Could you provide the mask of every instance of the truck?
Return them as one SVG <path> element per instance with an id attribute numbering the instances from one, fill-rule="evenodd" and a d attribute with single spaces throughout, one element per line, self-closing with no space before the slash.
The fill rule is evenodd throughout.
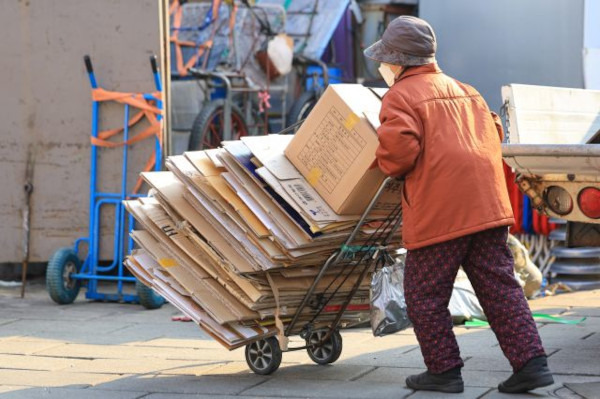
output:
<path id="1" fill-rule="evenodd" d="M 552 282 L 560 282 L 575 290 L 600 288 L 600 91 L 516 84 L 502 86 L 503 111 L 507 133 L 502 149 L 504 161 L 515 170 L 517 183 L 521 191 L 529 197 L 531 205 L 539 212 L 567 223 L 564 236 L 553 236 L 563 243 L 550 249 L 553 257 L 549 271 Z"/>

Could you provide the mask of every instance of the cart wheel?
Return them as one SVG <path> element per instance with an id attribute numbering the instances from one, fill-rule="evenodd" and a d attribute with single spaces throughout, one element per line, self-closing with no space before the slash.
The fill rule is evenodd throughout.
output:
<path id="1" fill-rule="evenodd" d="M 318 330 L 314 331 L 306 338 L 307 352 L 310 358 L 317 364 L 323 365 L 335 362 L 340 357 L 342 350 L 342 339 L 341 334 L 337 330 L 320 346 L 314 346 L 322 341 L 329 330 Z"/>
<path id="2" fill-rule="evenodd" d="M 52 255 L 48 263 L 46 273 L 46 288 L 52 300 L 58 304 L 70 304 L 75 300 L 79 292 L 81 285 L 81 280 L 71 278 L 71 275 L 79 272 L 81 268 L 81 263 L 73 248 L 67 247 L 58 250 Z"/>
<path id="3" fill-rule="evenodd" d="M 278 340 L 274 337 L 270 337 L 252 343 L 246 346 L 245 355 L 248 366 L 257 374 L 262 375 L 268 375 L 276 371 L 280 366 L 282 359 L 282 352 L 279 346 Z"/>
<path id="4" fill-rule="evenodd" d="M 223 137 L 225 100 L 221 99 L 209 103 L 205 105 L 195 119 L 192 126 L 189 147 L 190 152 L 205 149 L 210 149 L 219 147 Z M 232 138 L 236 140 L 243 136 L 248 136 L 248 127 L 242 112 L 236 105 L 232 104 L 231 109 L 231 116 Z"/>
<path id="5" fill-rule="evenodd" d="M 316 91 L 308 91 L 303 93 L 299 97 L 294 103 L 291 108 L 286 122 L 288 127 L 306 118 L 312 110 L 317 102 L 318 98 Z"/>
<path id="6" fill-rule="evenodd" d="M 140 303 L 144 308 L 152 310 L 160 308 L 165 302 L 164 298 L 158 294 L 152 289 L 148 287 L 142 283 L 138 280 L 136 280 L 136 291 L 139 298 Z"/>

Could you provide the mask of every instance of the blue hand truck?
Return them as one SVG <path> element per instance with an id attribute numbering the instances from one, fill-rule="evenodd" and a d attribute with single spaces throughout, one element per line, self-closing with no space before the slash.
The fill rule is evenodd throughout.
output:
<path id="1" fill-rule="evenodd" d="M 143 118 L 130 117 L 131 108 L 145 108 L 139 111 L 144 116 L 150 116 L 155 123 L 154 170 L 158 172 L 161 168 L 162 153 L 161 134 L 160 129 L 156 127 L 162 118 L 162 104 L 161 97 L 155 93 L 120 93 L 104 91 L 102 93 L 114 94 L 117 102 L 124 104 L 124 120 L 122 129 L 115 129 L 111 135 L 123 133 L 123 141 L 119 143 L 101 141 L 105 138 L 99 130 L 99 119 L 100 103 L 108 99 L 92 96 L 91 154 L 89 221 L 89 236 L 76 239 L 73 246 L 58 249 L 49 260 L 46 273 L 46 288 L 52 300 L 59 304 L 70 304 L 75 300 L 82 285 L 86 285 L 86 298 L 99 301 L 115 301 L 129 303 L 140 303 L 145 307 L 151 309 L 159 308 L 164 302 L 163 298 L 131 276 L 123 264 L 124 258 L 133 248 L 134 242 L 128 235 L 134 225 L 134 218 L 127 214 L 121 201 L 144 196 L 127 187 L 128 160 L 130 143 L 130 127 Z M 105 142 L 110 147 L 122 146 L 122 164 L 120 192 L 103 192 L 98 189 L 99 166 L 98 168 L 99 144 Z M 113 205 L 115 210 L 114 224 L 113 261 L 109 264 L 100 261 L 100 222 L 101 208 Z M 98 86 L 90 57 L 86 55 L 84 60 L 93 93 L 103 90 Z M 155 55 L 150 57 L 155 87 L 159 94 L 162 90 L 160 77 Z M 100 281 L 116 282 L 117 288 L 116 293 L 103 293 L 98 290 Z M 136 294 L 129 294 L 124 292 L 125 283 L 135 283 Z M 83 242 L 87 243 L 87 254 L 82 262 L 79 257 L 80 247 Z"/>

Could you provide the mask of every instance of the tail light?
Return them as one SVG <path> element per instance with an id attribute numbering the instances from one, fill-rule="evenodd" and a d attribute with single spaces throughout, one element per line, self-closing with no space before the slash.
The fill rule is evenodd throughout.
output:
<path id="1" fill-rule="evenodd" d="M 570 213 L 573 209 L 573 200 L 570 194 L 564 189 L 558 186 L 550 186 L 546 191 L 545 195 L 545 199 L 548 206 L 553 212 L 559 215 L 566 215 Z"/>
<path id="2" fill-rule="evenodd" d="M 578 201 L 579 207 L 582 213 L 586 216 L 593 219 L 600 219 L 600 189 L 593 187 L 587 187 L 580 192 L 578 196 Z"/>

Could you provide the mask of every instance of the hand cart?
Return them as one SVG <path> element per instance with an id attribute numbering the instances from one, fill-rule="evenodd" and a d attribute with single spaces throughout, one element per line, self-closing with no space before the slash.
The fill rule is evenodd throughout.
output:
<path id="1" fill-rule="evenodd" d="M 351 323 L 342 327 L 341 323 L 345 312 L 350 310 L 350 303 L 365 279 L 378 268 L 393 263 L 394 259 L 390 253 L 394 246 L 399 247 L 398 230 L 402 222 L 402 208 L 399 202 L 384 219 L 377 220 L 377 226 L 369 226 L 369 234 L 365 235 L 364 229 L 379 197 L 387 189 L 392 189 L 402 183 L 393 178 L 387 178 L 382 184 L 352 232 L 340 249 L 332 254 L 320 270 L 293 317 L 282 332 L 285 338 L 298 333 L 306 342 L 304 346 L 288 348 L 284 351 L 306 350 L 309 356 L 315 363 L 323 365 L 335 362 L 342 353 L 342 339 L 339 329 L 343 327 L 352 327 Z M 249 343 L 246 347 L 245 355 L 248 366 L 257 374 L 266 375 L 271 374 L 279 368 L 282 358 L 282 350 L 279 341 L 275 336 Z M 354 285 L 341 304 L 331 305 L 332 300 L 346 280 L 357 275 Z M 323 275 L 334 271 L 335 277 L 324 292 L 315 295 L 315 290 Z M 338 310 L 334 317 L 323 317 L 328 309 Z M 368 312 L 368 306 L 360 309 Z M 357 323 L 364 323 L 363 319 Z"/>
<path id="2" fill-rule="evenodd" d="M 174 1 L 171 8 L 171 53 L 177 67 L 172 73 L 172 78 L 181 80 L 194 79 L 204 91 L 205 102 L 191 126 L 189 150 L 198 150 L 218 147 L 223 140 L 238 139 L 242 136 L 269 133 L 270 93 L 281 93 L 282 111 L 286 109 L 288 77 L 280 77 L 272 83 L 257 61 L 256 54 L 268 40 L 284 29 L 285 12 L 282 6 L 270 5 L 240 6 L 235 2 L 225 3 L 221 0 L 213 0 L 208 3 L 186 3 Z M 286 112 L 281 112 L 281 127 L 285 126 Z"/>
<path id="3" fill-rule="evenodd" d="M 122 204 L 123 200 L 144 196 L 137 193 L 141 185 L 141 179 L 132 190 L 127 184 L 129 146 L 146 138 L 155 138 L 154 150 L 146 166 L 147 170 L 160 171 L 162 156 L 161 121 L 162 117 L 161 82 L 155 55 L 150 58 L 156 93 L 122 93 L 106 91 L 98 86 L 90 57 L 85 55 L 84 59 L 92 90 L 91 163 L 89 217 L 89 236 L 77 239 L 72 247 L 59 248 L 49 260 L 46 275 L 47 290 L 54 301 L 59 304 L 69 304 L 75 300 L 83 282 L 87 285 L 86 298 L 94 300 L 130 302 L 141 302 L 146 308 L 158 308 L 164 303 L 163 299 L 126 272 L 123 265 L 124 257 L 133 247 L 133 241 L 128 237 L 134 223 L 132 215 L 126 219 L 126 212 Z M 122 161 L 120 191 L 116 192 L 107 192 L 99 191 L 99 147 L 122 147 Z M 112 262 L 107 265 L 102 263 L 100 257 L 101 209 L 109 206 L 114 206 L 114 233 Z M 99 132 L 100 104 L 104 101 L 111 101 L 123 104 L 124 120 L 122 128 Z M 98 281 L 117 282 L 117 293 L 102 293 L 98 291 Z M 146 119 L 150 125 L 140 133 L 130 135 L 131 128 L 140 121 Z M 124 293 L 124 283 L 136 283 L 137 296 Z M 78 255 L 83 242 L 87 243 L 87 255 L 82 263 Z M 108 139 L 122 133 L 123 138 L 120 143 Z M 138 113 L 133 114 L 132 108 L 138 109 Z"/>

